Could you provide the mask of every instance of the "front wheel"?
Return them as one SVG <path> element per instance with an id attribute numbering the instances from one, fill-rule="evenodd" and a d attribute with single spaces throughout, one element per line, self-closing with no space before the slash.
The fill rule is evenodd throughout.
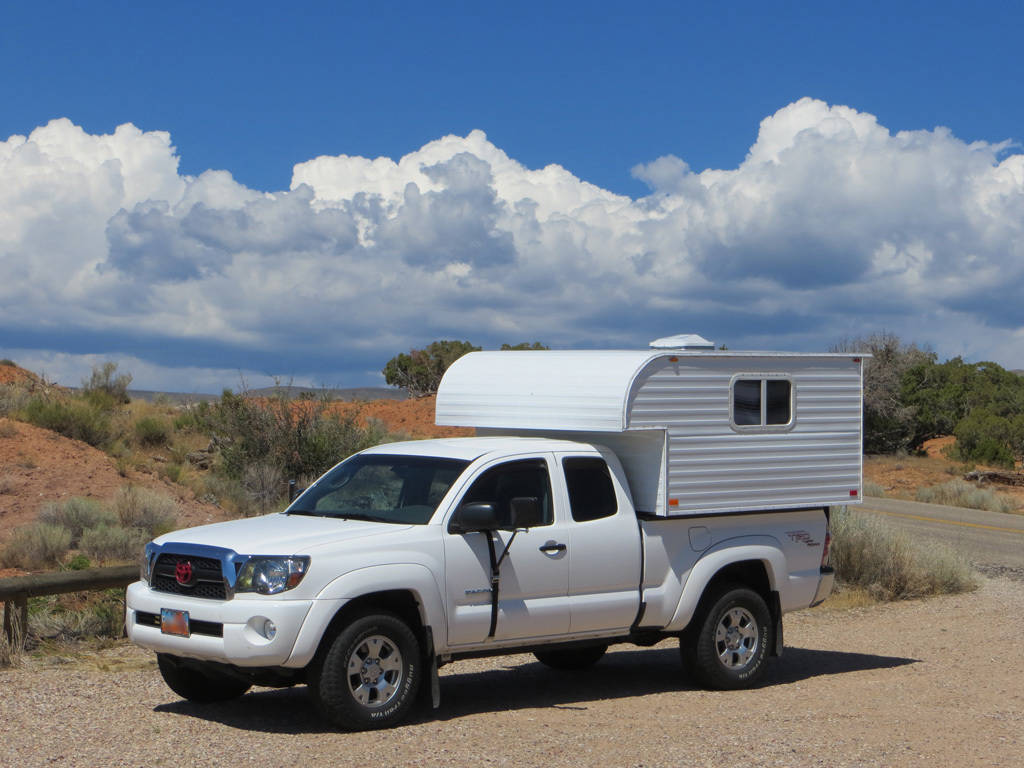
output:
<path id="1" fill-rule="evenodd" d="M 706 609 L 694 619 L 693 629 L 680 639 L 680 649 L 683 662 L 690 674 L 707 687 L 725 690 L 747 688 L 754 684 L 764 672 L 770 647 L 771 617 L 764 599 L 754 591 L 736 584 L 723 585 L 707 597 Z"/>
<path id="2" fill-rule="evenodd" d="M 196 661 L 185 661 L 169 654 L 157 654 L 158 667 L 165 682 L 169 688 L 183 698 L 193 702 L 204 703 L 224 701 L 236 698 L 244 694 L 251 686 L 249 682 L 225 672 L 215 664 Z"/>
<path id="3" fill-rule="evenodd" d="M 421 671 L 420 646 L 416 636 L 402 620 L 392 614 L 375 614 L 361 617 L 348 624 L 330 643 L 322 659 L 311 672 L 310 687 L 314 702 L 323 716 L 337 726 L 346 730 L 365 730 L 389 727 L 397 724 L 405 717 L 415 700 L 420 684 Z"/>

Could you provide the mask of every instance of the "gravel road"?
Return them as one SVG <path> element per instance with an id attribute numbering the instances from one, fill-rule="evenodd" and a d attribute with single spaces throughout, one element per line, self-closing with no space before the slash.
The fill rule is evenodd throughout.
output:
<path id="1" fill-rule="evenodd" d="M 230 704 L 200 706 L 180 701 L 161 683 L 152 655 L 124 643 L 92 656 L 28 658 L 20 669 L 0 670 L 0 763 L 4 766 L 313 766 L 725 766 L 1024 766 L 1024 584 L 999 578 L 986 580 L 978 593 L 839 611 L 824 607 L 787 615 L 786 654 L 774 662 L 762 687 L 747 692 L 711 692 L 695 689 L 681 673 L 675 645 L 667 642 L 651 649 L 617 646 L 593 670 L 573 674 L 552 672 L 526 656 L 458 662 L 442 669 L 442 709 L 392 731 L 350 734 L 333 732 L 314 714 L 302 687 L 283 690 L 258 689 Z"/>

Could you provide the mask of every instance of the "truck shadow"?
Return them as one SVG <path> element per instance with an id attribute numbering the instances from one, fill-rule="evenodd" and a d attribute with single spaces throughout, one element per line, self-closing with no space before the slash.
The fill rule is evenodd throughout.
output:
<path id="1" fill-rule="evenodd" d="M 533 662 L 506 665 L 482 671 L 460 672 L 458 663 L 442 670 L 440 709 L 419 708 L 406 724 L 454 720 L 473 714 L 543 707 L 586 710 L 591 702 L 674 692 L 704 692 L 685 675 L 675 647 L 649 650 L 621 650 L 610 653 L 591 669 L 578 672 L 561 672 Z M 198 704 L 182 701 L 159 705 L 153 711 L 200 718 L 248 731 L 285 734 L 328 733 L 336 730 L 321 719 L 307 697 L 304 685 L 289 689 L 258 690 L 234 701 L 216 704 Z M 787 647 L 782 657 L 773 660 L 758 688 L 789 684 L 821 676 L 833 676 L 851 672 L 886 669 L 917 663 L 918 659 Z M 709 695 L 737 695 L 725 693 Z"/>

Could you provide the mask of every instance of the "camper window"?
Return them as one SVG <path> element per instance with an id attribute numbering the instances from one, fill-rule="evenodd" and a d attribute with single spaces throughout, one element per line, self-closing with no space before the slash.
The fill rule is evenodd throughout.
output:
<path id="1" fill-rule="evenodd" d="M 793 389 L 791 380 L 780 376 L 774 376 L 770 378 L 737 376 L 732 382 L 731 421 L 733 427 L 742 431 L 763 431 L 785 429 L 792 425 L 793 407 Z"/>

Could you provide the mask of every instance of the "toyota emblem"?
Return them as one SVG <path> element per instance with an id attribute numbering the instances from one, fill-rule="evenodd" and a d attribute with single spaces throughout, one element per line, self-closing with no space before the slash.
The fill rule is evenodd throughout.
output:
<path id="1" fill-rule="evenodd" d="M 189 586 L 193 579 L 193 571 L 191 562 L 187 561 L 180 561 L 175 567 L 175 578 L 178 584 L 185 586 Z"/>

